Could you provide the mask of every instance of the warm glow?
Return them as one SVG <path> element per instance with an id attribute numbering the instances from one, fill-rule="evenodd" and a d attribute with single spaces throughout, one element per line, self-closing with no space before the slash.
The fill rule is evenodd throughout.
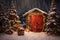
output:
<path id="1" fill-rule="evenodd" d="M 29 29 L 27 28 L 26 27 L 25 32 L 29 32 Z"/>
<path id="2" fill-rule="evenodd" d="M 31 27 L 31 31 L 40 32 L 43 26 L 43 16 L 41 15 L 31 15 L 31 19 L 30 17 L 31 21 L 30 19 Z"/>

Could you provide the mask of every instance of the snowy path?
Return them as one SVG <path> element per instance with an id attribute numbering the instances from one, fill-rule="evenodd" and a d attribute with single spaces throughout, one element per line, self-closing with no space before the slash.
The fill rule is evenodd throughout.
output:
<path id="1" fill-rule="evenodd" d="M 25 35 L 23 36 L 18 36 L 17 33 L 15 33 L 12 35 L 3 34 L 2 36 L 0 33 L 0 40 L 60 40 L 60 37 L 58 36 L 48 36 L 46 33 L 42 32 L 38 33 L 30 32 L 25 32 Z"/>

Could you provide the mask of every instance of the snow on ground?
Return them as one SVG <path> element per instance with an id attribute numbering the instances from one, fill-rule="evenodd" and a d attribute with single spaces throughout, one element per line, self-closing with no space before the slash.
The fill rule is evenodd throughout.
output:
<path id="1" fill-rule="evenodd" d="M 60 40 L 60 36 L 55 36 L 49 35 L 49 36 L 44 32 L 37 33 L 33 32 L 24 32 L 26 33 L 22 36 L 18 36 L 16 32 L 14 34 L 10 35 L 4 34 L 0 34 L 0 40 Z"/>

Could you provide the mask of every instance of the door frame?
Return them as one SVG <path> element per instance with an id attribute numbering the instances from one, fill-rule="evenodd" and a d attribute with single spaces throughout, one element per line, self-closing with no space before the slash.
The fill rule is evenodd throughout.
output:
<path id="1" fill-rule="evenodd" d="M 42 15 L 43 17 L 43 25 L 42 32 L 44 30 L 45 22 L 45 16 L 42 12 L 38 13 L 32 13 L 34 12 L 30 13 L 29 13 L 26 18 L 26 26 L 30 31 L 31 27 L 30 29 L 31 25 L 30 24 L 30 19 L 31 15 Z"/>

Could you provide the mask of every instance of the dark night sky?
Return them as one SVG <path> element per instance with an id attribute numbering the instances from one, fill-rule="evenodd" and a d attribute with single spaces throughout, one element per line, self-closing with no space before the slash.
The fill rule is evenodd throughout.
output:
<path id="1" fill-rule="evenodd" d="M 33 8 L 39 8 L 47 12 L 49 11 L 51 0 L 13 0 L 17 10 L 18 14 L 22 14 L 29 10 Z M 0 3 L 2 3 L 6 11 L 8 11 L 9 6 L 11 2 L 11 0 L 0 0 Z M 55 0 L 57 7 L 58 10 L 60 10 L 60 0 Z"/>

